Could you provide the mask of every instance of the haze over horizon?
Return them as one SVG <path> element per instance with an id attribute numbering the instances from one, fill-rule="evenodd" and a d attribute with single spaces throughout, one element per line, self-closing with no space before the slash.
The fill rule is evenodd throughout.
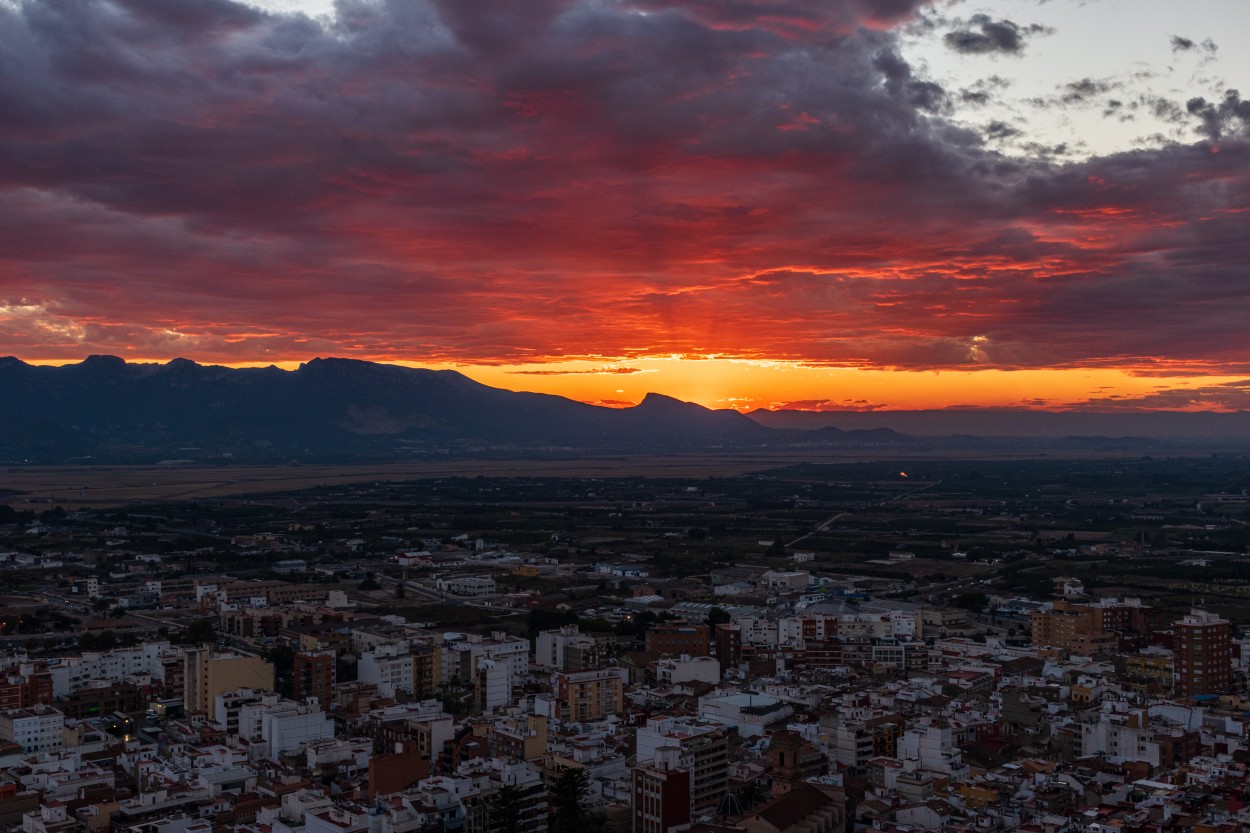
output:
<path id="1" fill-rule="evenodd" d="M 716 408 L 858 410 L 988 407 L 1123 410 L 1250 410 L 1250 104 L 1239 95 L 1250 71 L 1250 7 L 1243 3 L 1092 0 L 745 0 L 739 4 L 690 0 L 337 0 L 86 0 L 76 3 L 0 0 L 0 355 L 59 365 L 97 353 L 142 360 L 292 367 L 319 354 L 456 370 L 486 384 L 610 405 L 637 403 L 650 390 Z"/>

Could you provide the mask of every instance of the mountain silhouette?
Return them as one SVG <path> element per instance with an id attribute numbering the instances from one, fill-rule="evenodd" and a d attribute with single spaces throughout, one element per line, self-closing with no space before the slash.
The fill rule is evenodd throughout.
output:
<path id="1" fill-rule="evenodd" d="M 30 365 L 11 357 L 0 360 L 0 461 L 50 463 L 73 460 L 142 461 L 165 459 L 263 460 L 267 459 L 356 460 L 455 454 L 614 451 L 636 453 L 757 448 L 795 433 L 768 428 L 734 411 L 719 411 L 651 393 L 637 406 L 619 409 L 594 406 L 553 395 L 507 391 L 480 384 L 455 371 L 419 369 L 337 358 L 313 359 L 292 372 L 272 367 L 235 369 L 176 359 L 165 364 L 133 364 L 113 356 L 91 356 L 80 363 L 56 367 Z"/>

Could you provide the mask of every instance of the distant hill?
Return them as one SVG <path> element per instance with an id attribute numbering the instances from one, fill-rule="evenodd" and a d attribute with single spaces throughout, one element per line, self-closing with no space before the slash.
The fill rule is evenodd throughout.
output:
<path id="1" fill-rule="evenodd" d="M 556 452 L 572 449 L 667 451 L 724 446 L 755 447 L 781 434 L 732 411 L 715 411 L 652 394 L 636 407 L 618 410 L 592 406 L 556 396 L 500 390 L 479 384 L 457 372 L 417 369 L 343 359 L 315 359 L 290 372 L 276 368 L 240 369 L 200 365 L 182 358 L 165 364 L 131 364 L 112 356 L 92 356 L 81 363 L 57 367 L 32 366 L 12 358 L 0 359 L 0 460 L 50 462 L 89 457 L 111 460 L 273 458 L 348 460 L 515 450 Z"/>
<path id="2" fill-rule="evenodd" d="M 1023 449 L 1161 450 L 1187 443 L 1215 441 L 1250 446 L 1250 414 L 1103 414 L 989 410 L 825 413 L 715 410 L 652 393 L 636 406 L 620 409 L 593 406 L 552 395 L 509 391 L 482 385 L 454 371 L 437 371 L 335 358 L 311 360 L 292 372 L 276 368 L 234 369 L 178 359 L 165 364 L 132 364 L 113 356 L 92 356 L 80 363 L 58 367 L 32 366 L 14 358 L 0 358 L 0 464 L 147 463 L 173 460 L 206 463 L 352 462 L 477 457 L 557 457 L 593 453 L 635 454 L 761 450 L 812 451 L 847 449 L 914 451 Z"/>
<path id="3" fill-rule="evenodd" d="M 716 411 L 653 393 L 635 407 L 620 409 L 598 407 L 551 395 L 507 391 L 480 384 L 456 372 L 418 369 L 344 359 L 315 359 L 290 372 L 276 368 L 234 369 L 177 359 L 166 364 L 131 364 L 113 356 L 91 356 L 81 363 L 56 367 L 32 366 L 12 357 L 0 360 L 0 463 L 148 462 L 172 459 L 227 462 L 274 460 L 358 461 L 442 456 L 559 455 L 585 451 L 639 453 L 759 448 L 771 444 L 786 445 L 807 434 L 768 428 L 734 411 Z M 814 438 L 821 444 L 855 444 L 855 435 L 839 432 Z"/>
<path id="4" fill-rule="evenodd" d="M 890 429 L 918 439 L 959 436 L 985 438 L 1066 438 L 1085 437 L 1118 438 L 1126 437 L 1187 444 L 1207 442 L 1250 444 L 1250 412 L 1215 413 L 1145 412 L 1123 413 L 1095 412 L 1055 412 L 1003 409 L 848 412 L 769 411 L 760 409 L 747 414 L 761 425 L 782 430 L 815 430 L 833 427 L 841 430 Z"/>

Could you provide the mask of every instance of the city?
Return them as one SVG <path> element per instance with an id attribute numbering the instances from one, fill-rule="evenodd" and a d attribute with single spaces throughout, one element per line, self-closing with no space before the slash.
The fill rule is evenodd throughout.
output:
<path id="1" fill-rule="evenodd" d="M 1250 1 L 1209 0 L 0 0 L 0 833 L 1250 833 Z"/>
<path id="2" fill-rule="evenodd" d="M 0 828 L 27 833 L 211 833 L 537 833 L 591 829 L 613 833 L 807 833 L 938 830 L 1117 831 L 1236 830 L 1247 823 L 1249 618 L 1242 570 L 1250 507 L 1243 459 L 1211 456 L 1169 459 L 911 461 L 789 465 L 730 478 L 461 477 L 351 484 L 250 496 L 106 507 L 0 510 L 0 579 L 4 583 L 0 691 Z"/>

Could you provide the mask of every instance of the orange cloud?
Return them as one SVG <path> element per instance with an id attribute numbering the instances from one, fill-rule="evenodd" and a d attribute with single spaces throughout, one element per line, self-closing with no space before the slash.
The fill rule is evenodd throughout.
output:
<path id="1" fill-rule="evenodd" d="M 700 369 L 669 373 L 666 393 L 736 407 L 799 402 L 821 407 L 909 407 L 909 403 L 1083 401 L 1092 374 L 1139 407 L 1153 407 L 1133 376 L 1158 374 L 1176 388 L 1250 373 L 1243 317 L 1250 304 L 1250 151 L 1245 103 L 1232 98 L 1193 107 L 1194 142 L 1069 163 L 997 154 L 983 136 L 948 120 L 958 96 L 919 76 L 900 54 L 895 28 L 924 4 L 913 0 L 785 0 L 733 3 L 651 0 L 612 5 L 566 0 L 464 3 L 343 2 L 333 20 L 264 13 L 238 2 L 85 0 L 77 4 L 0 3 L 0 280 L 0 351 L 35 360 L 75 360 L 89 353 L 236 363 L 295 362 L 318 354 L 472 367 L 510 384 L 557 385 L 586 400 L 632 399 L 662 382 L 646 363 L 681 354 Z M 814 385 L 846 367 L 866 371 L 863 391 Z M 1027 390 L 981 371 L 1015 371 L 1046 387 Z M 729 360 L 778 362 L 766 379 Z M 92 31 L 90 51 L 72 35 Z"/>

